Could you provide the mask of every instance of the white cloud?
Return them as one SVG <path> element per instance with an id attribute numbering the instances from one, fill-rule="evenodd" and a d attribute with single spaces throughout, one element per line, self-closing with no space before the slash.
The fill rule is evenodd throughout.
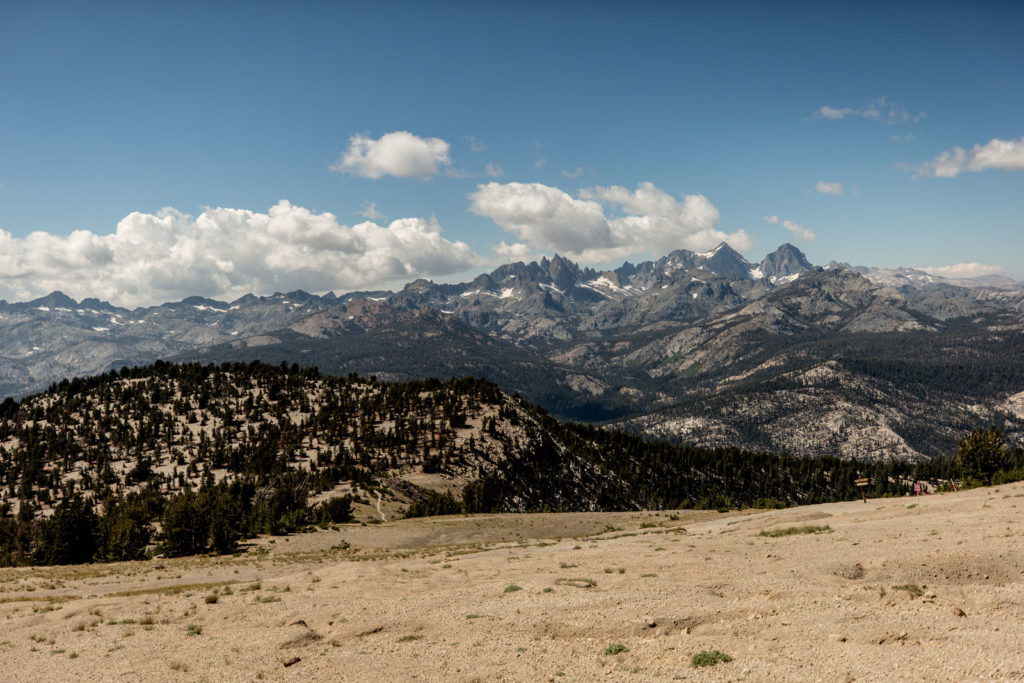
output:
<path id="1" fill-rule="evenodd" d="M 449 143 L 439 138 L 422 138 L 406 131 L 398 131 L 385 134 L 376 140 L 360 134 L 351 137 L 347 148 L 330 168 L 332 171 L 348 173 L 366 178 L 377 179 L 385 175 L 426 180 L 439 173 L 442 167 L 447 167 L 451 164 Z"/>
<path id="2" fill-rule="evenodd" d="M 844 191 L 842 184 L 838 182 L 826 182 L 820 179 L 815 186 L 815 191 L 822 194 L 837 195 L 842 195 Z"/>
<path id="3" fill-rule="evenodd" d="M 368 220 L 380 220 L 385 218 L 386 216 L 379 211 L 375 202 L 364 202 L 361 206 L 360 211 L 357 213 Z"/>
<path id="4" fill-rule="evenodd" d="M 842 119 L 846 116 L 852 113 L 853 110 L 849 108 L 844 108 L 840 109 L 825 105 L 816 110 L 815 115 L 818 118 L 832 119 L 835 120 Z"/>
<path id="5" fill-rule="evenodd" d="M 635 191 L 616 186 L 584 189 L 576 199 L 558 188 L 536 183 L 490 183 L 479 187 L 470 195 L 471 211 L 490 218 L 502 228 L 511 232 L 530 248 L 542 251 L 556 251 L 585 262 L 602 263 L 653 250 L 661 252 L 682 247 L 697 250 L 708 249 L 725 240 L 740 251 L 752 247 L 753 240 L 742 230 L 731 233 L 718 231 L 719 212 L 703 195 L 690 195 L 679 201 L 650 183 L 641 183 Z M 620 210 L 623 215 L 608 215 L 606 208 Z"/>
<path id="6" fill-rule="evenodd" d="M 763 219 L 767 222 L 773 224 L 780 224 L 793 235 L 794 239 L 805 242 L 816 240 L 816 234 L 811 230 L 805 228 L 793 221 L 787 220 L 781 220 L 777 215 L 763 216 Z"/>
<path id="7" fill-rule="evenodd" d="M 790 231 L 794 238 L 800 241 L 812 241 L 816 239 L 816 235 L 812 230 L 806 229 L 792 221 L 786 220 L 782 222 L 783 227 Z"/>
<path id="8" fill-rule="evenodd" d="M 928 273 L 948 278 L 971 278 L 989 275 L 1005 275 L 1005 268 L 995 265 L 989 265 L 972 262 L 970 263 L 962 263 L 945 266 L 939 266 L 923 267 L 919 269 Z"/>
<path id="9" fill-rule="evenodd" d="M 314 291 L 363 289 L 402 282 L 417 276 L 454 274 L 480 262 L 465 243 L 446 240 L 436 219 L 402 218 L 383 226 L 368 221 L 352 226 L 340 225 L 333 213 L 318 214 L 281 200 L 266 213 L 227 208 L 208 208 L 195 218 L 171 208 L 152 214 L 133 212 L 119 222 L 114 233 L 99 235 L 81 229 L 65 237 L 37 231 L 19 239 L 0 229 L 0 297 L 17 300 L 30 299 L 58 289 L 76 298 L 96 297 L 124 306 L 152 304 L 194 295 L 231 299 L 250 292 L 258 294 L 299 289 Z"/>
<path id="10" fill-rule="evenodd" d="M 564 177 L 571 179 L 576 179 L 584 175 L 585 171 L 581 166 L 577 166 L 574 171 L 570 172 L 571 171 L 562 170 L 561 173 Z"/>
<path id="11" fill-rule="evenodd" d="M 978 172 L 989 169 L 1016 171 L 1024 171 L 1024 137 L 1018 140 L 1005 140 L 994 138 L 984 145 L 976 144 L 969 151 L 959 147 L 944 151 L 931 160 L 913 169 L 916 177 L 929 176 L 951 178 L 965 172 Z"/>
<path id="12" fill-rule="evenodd" d="M 536 250 L 525 244 L 516 242 L 510 245 L 504 241 L 500 241 L 493 249 L 500 263 L 535 260 L 538 255 Z"/>
<path id="13" fill-rule="evenodd" d="M 547 164 L 548 160 L 546 157 L 540 157 L 535 160 L 534 164 L 535 168 L 542 168 Z"/>
<path id="14" fill-rule="evenodd" d="M 502 176 L 504 173 L 503 169 L 500 164 L 492 163 L 488 163 L 485 168 L 484 174 L 488 176 L 496 178 Z"/>
<path id="15" fill-rule="evenodd" d="M 824 105 L 813 112 L 812 116 L 817 119 L 840 120 L 850 117 L 860 117 L 889 125 L 904 124 L 916 124 L 928 116 L 923 112 L 911 114 L 904 105 L 892 102 L 887 97 L 884 96 L 870 100 L 861 107 L 834 107 L 830 105 Z"/>

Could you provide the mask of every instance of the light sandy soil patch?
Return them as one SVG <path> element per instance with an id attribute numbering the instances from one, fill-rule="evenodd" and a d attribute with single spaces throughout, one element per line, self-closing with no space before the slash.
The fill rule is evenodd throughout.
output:
<path id="1" fill-rule="evenodd" d="M 73 567 L 0 570 L 0 678 L 7 680 L 513 680 L 517 681 L 668 680 L 836 681 L 1021 679 L 1024 675 L 1024 484 L 919 498 L 885 499 L 740 514 L 686 513 L 503 515 L 405 520 L 255 542 L 244 555 Z M 691 656 L 707 649 L 730 654 L 732 661 L 705 668 L 691 667 Z"/>

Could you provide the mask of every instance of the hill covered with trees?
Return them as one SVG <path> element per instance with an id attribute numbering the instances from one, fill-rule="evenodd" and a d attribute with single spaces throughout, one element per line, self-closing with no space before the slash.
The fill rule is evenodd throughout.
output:
<path id="1" fill-rule="evenodd" d="M 589 426 L 560 423 L 539 408 L 480 379 L 391 383 L 356 376 L 330 377 L 310 368 L 254 362 L 208 365 L 159 363 L 60 383 L 41 394 L 0 404 L 0 564 L 63 563 L 141 558 L 148 553 L 188 554 L 210 550 L 230 552 L 240 539 L 259 533 L 288 533 L 311 525 L 349 522 L 354 506 L 373 511 L 373 498 L 399 504 L 408 516 L 445 513 L 667 509 L 683 507 L 779 506 L 858 498 L 854 478 L 872 477 L 869 495 L 904 494 L 916 479 L 945 479 L 958 475 L 957 460 L 861 463 L 829 457 L 805 458 L 727 448 L 708 449 L 680 446 Z"/>

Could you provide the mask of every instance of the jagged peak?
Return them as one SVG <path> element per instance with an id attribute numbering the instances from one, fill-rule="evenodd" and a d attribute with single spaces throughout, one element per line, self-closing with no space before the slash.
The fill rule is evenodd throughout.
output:
<path id="1" fill-rule="evenodd" d="M 70 307 L 78 307 L 79 303 L 59 290 L 56 290 L 45 296 L 26 303 L 32 306 L 61 307 L 71 308 Z"/>
<path id="2" fill-rule="evenodd" d="M 116 308 L 108 302 L 93 297 L 89 297 L 82 300 L 79 304 L 82 308 L 95 309 L 111 309 Z"/>
<path id="3" fill-rule="evenodd" d="M 415 292 L 419 292 L 428 291 L 435 286 L 432 281 L 424 278 L 419 278 L 405 285 L 402 291 Z"/>
<path id="4" fill-rule="evenodd" d="M 811 264 L 801 250 L 789 243 L 784 243 L 773 252 L 767 254 L 761 262 L 758 269 L 761 276 L 772 282 L 776 282 L 781 279 L 793 278 L 813 268 Z"/>

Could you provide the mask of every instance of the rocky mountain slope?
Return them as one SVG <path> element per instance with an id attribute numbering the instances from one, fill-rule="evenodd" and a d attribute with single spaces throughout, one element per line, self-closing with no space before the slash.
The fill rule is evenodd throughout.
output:
<path id="1" fill-rule="evenodd" d="M 704 254 L 679 249 L 659 259 L 599 273 L 558 256 L 529 264 L 511 263 L 462 284 L 440 284 L 418 279 L 397 292 L 319 296 L 298 292 L 225 303 L 195 298 L 131 312 L 91 300 L 77 303 L 58 293 L 30 303 L 0 304 L 0 392 L 16 396 L 68 375 L 86 375 L 161 358 L 208 361 L 260 360 L 315 365 L 332 374 L 354 372 L 396 380 L 473 375 L 488 379 L 543 405 L 560 417 L 608 423 L 684 443 L 778 450 L 804 455 L 824 453 L 856 458 L 912 459 L 949 453 L 958 433 L 983 424 L 1000 425 L 1016 444 L 1024 438 L 1024 356 L 1017 347 L 1024 324 L 1024 291 L 1014 282 L 989 278 L 953 281 L 910 269 L 895 271 L 840 266 L 814 267 L 798 249 L 787 244 L 754 264 L 724 244 Z"/>

